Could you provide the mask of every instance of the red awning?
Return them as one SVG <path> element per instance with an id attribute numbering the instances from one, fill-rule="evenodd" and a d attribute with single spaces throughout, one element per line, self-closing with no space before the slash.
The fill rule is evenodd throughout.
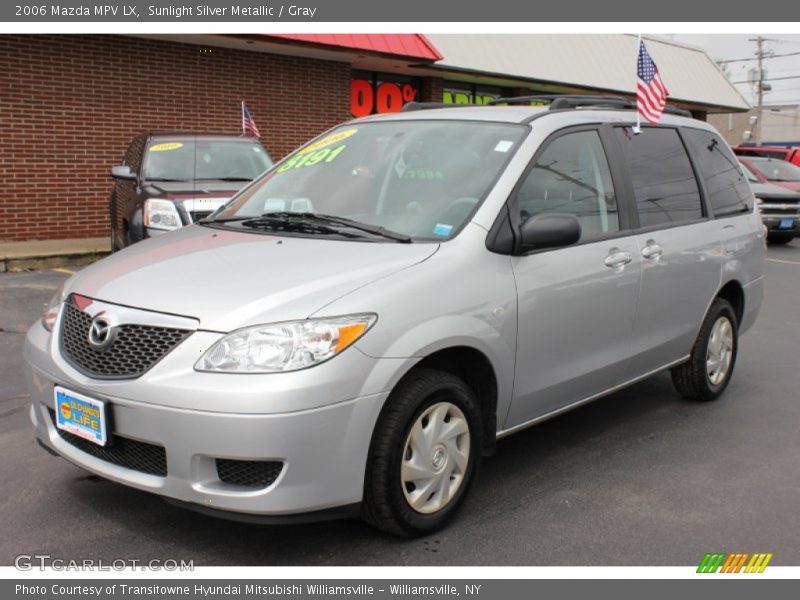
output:
<path id="1" fill-rule="evenodd" d="M 418 34 L 262 34 L 266 37 L 279 38 L 302 43 L 342 48 L 362 52 L 381 54 L 432 62 L 440 61 L 443 57 L 425 36 Z"/>

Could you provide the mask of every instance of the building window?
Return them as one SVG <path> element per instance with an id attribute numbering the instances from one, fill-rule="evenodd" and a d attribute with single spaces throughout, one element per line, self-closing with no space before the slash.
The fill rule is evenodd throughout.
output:
<path id="1" fill-rule="evenodd" d="M 350 96 L 351 114 L 355 117 L 361 117 L 377 113 L 399 112 L 406 103 L 418 100 L 420 85 L 419 79 L 410 77 L 375 72 L 353 71 L 350 87 Z"/>
<path id="2" fill-rule="evenodd" d="M 509 90 L 501 87 L 487 86 L 458 82 L 452 82 L 446 81 L 443 94 L 443 102 L 446 104 L 484 104 L 501 97 L 506 97 L 512 94 Z"/>

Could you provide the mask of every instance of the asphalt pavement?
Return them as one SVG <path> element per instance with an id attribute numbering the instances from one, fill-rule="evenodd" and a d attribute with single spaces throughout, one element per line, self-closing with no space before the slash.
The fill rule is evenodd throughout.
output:
<path id="1" fill-rule="evenodd" d="M 64 559 L 189 559 L 199 565 L 697 565 L 706 552 L 773 552 L 772 565 L 800 565 L 800 238 L 787 247 L 770 247 L 766 271 L 766 301 L 755 327 L 742 338 L 734 378 L 722 399 L 706 405 L 684 401 L 674 392 L 668 374 L 660 374 L 627 389 L 498 442 L 497 455 L 484 461 L 482 471 L 461 511 L 445 531 L 414 541 L 391 538 L 354 519 L 305 525 L 248 525 L 215 519 L 167 505 L 158 497 L 97 478 L 36 446 L 30 424 L 21 355 L 24 334 L 67 273 L 51 271 L 0 275 L 0 532 L 0 564 L 12 565 L 15 555 L 41 553 Z"/>

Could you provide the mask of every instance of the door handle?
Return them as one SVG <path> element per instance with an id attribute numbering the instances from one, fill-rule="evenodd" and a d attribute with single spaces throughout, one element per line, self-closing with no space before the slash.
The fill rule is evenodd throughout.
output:
<path id="1" fill-rule="evenodd" d="M 604 263 L 607 267 L 617 269 L 622 269 L 624 266 L 632 261 L 633 257 L 630 252 L 621 250 L 615 247 L 610 249 L 608 256 L 605 258 Z"/>
<path id="2" fill-rule="evenodd" d="M 652 259 L 654 260 L 659 258 L 663 252 L 663 248 L 652 239 L 647 241 L 645 247 L 641 249 L 641 253 L 644 258 L 649 260 Z"/>

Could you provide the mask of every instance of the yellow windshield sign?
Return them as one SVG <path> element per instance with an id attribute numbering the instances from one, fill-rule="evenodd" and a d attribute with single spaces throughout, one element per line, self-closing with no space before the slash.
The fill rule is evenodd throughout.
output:
<path id="1" fill-rule="evenodd" d="M 168 143 L 162 143 L 154 145 L 149 148 L 150 151 L 155 152 L 175 150 L 183 147 L 183 143 L 173 142 Z"/>
<path id="2" fill-rule="evenodd" d="M 333 145 L 350 137 L 357 132 L 357 128 L 351 128 L 328 135 L 298 151 L 298 154 L 306 154 Z"/>

